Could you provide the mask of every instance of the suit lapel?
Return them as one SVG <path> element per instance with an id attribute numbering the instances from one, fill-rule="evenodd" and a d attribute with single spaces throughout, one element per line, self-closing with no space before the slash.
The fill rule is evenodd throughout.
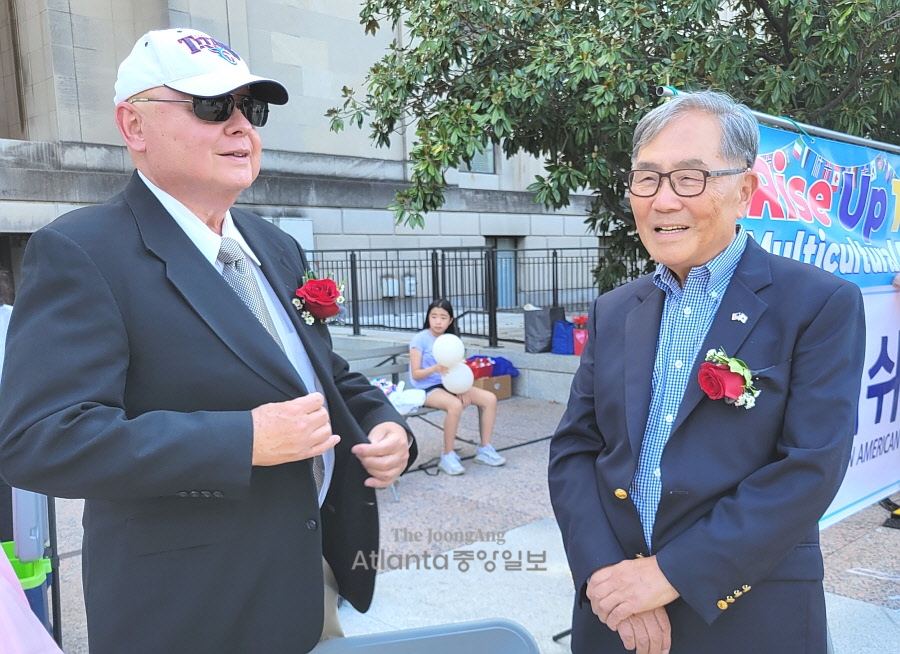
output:
<path id="1" fill-rule="evenodd" d="M 748 238 L 747 245 L 701 347 L 694 365 L 672 429 L 673 434 L 705 396 L 697 381 L 698 372 L 708 350 L 723 348 L 728 356 L 740 358 L 739 350 L 767 308 L 767 304 L 757 296 L 757 291 L 771 283 L 771 276 L 766 253 L 752 238 Z M 741 314 L 747 317 L 745 323 L 735 317 Z"/>
<path id="2" fill-rule="evenodd" d="M 330 391 L 332 375 L 329 353 L 330 349 L 316 332 L 321 327 L 317 325 L 308 325 L 292 303 L 296 290 L 302 283 L 302 272 L 291 266 L 292 259 L 300 258 L 303 267 L 307 264 L 299 255 L 299 250 L 291 252 L 282 248 L 265 235 L 263 231 L 255 221 L 248 221 L 240 212 L 232 211 L 232 216 L 236 225 L 240 230 L 260 261 L 262 270 L 292 322 L 317 376 L 325 391 Z M 329 402 L 333 403 L 334 397 L 329 397 Z"/>
<path id="3" fill-rule="evenodd" d="M 649 415 L 650 402 L 654 364 L 665 295 L 648 277 L 646 287 L 638 292 L 635 298 L 640 304 L 627 314 L 625 322 L 625 352 L 628 358 L 624 361 L 625 405 L 628 435 L 636 461 L 639 454 Z"/>
<path id="4" fill-rule="evenodd" d="M 175 289 L 217 336 L 258 375 L 290 398 L 305 394 L 306 390 L 293 367 L 280 349 L 251 314 L 217 271 L 212 267 L 137 175 L 136 173 L 125 189 L 125 200 L 131 208 L 146 249 L 164 263 L 167 277 Z"/>

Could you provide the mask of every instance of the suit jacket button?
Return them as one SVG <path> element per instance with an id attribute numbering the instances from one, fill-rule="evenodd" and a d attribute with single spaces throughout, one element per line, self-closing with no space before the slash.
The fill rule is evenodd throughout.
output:
<path id="1" fill-rule="evenodd" d="M 176 494 L 180 497 L 185 498 L 189 495 L 187 491 L 181 491 Z"/>
<path id="2" fill-rule="evenodd" d="M 201 495 L 199 491 L 195 490 L 194 490 L 190 492 L 190 496 L 194 498 L 200 497 Z"/>
<path id="3" fill-rule="evenodd" d="M 212 497 L 212 493 L 209 491 L 204 490 L 204 491 L 201 492 L 202 497 L 207 498 L 208 498 Z"/>
<path id="4" fill-rule="evenodd" d="M 614 491 L 614 494 L 617 498 L 622 500 L 627 499 L 628 495 L 628 493 L 623 489 L 619 488 Z"/>
<path id="5" fill-rule="evenodd" d="M 306 525 L 309 530 L 313 530 L 317 529 L 317 524 L 316 520 L 311 519 L 306 522 Z"/>
<path id="6" fill-rule="evenodd" d="M 719 609 L 722 610 L 726 610 L 729 606 L 727 602 L 723 600 L 719 600 L 716 604 Z"/>
<path id="7" fill-rule="evenodd" d="M 213 497 L 219 498 L 223 498 L 224 497 L 224 493 L 222 491 L 218 491 L 218 490 L 212 492 Z"/>

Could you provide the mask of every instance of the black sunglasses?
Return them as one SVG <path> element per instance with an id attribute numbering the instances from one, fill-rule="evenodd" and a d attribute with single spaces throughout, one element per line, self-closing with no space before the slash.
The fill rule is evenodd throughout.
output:
<path id="1" fill-rule="evenodd" d="M 143 102 L 191 103 L 196 117 L 205 122 L 223 122 L 229 119 L 236 106 L 252 125 L 258 127 L 264 126 L 267 121 L 269 110 L 267 102 L 243 95 L 226 94 L 215 97 L 193 97 L 189 100 L 145 98 L 131 98 L 129 103 Z"/>

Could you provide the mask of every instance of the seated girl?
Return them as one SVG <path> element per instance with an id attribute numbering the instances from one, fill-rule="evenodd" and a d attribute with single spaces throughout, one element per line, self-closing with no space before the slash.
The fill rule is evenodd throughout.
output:
<path id="1" fill-rule="evenodd" d="M 436 339 L 446 333 L 457 335 L 451 304 L 445 300 L 436 300 L 428 306 L 423 328 L 410 341 L 410 381 L 413 386 L 426 391 L 425 405 L 446 411 L 446 415 L 443 427 L 443 453 L 438 465 L 439 469 L 450 475 L 459 475 L 465 473 L 460 458 L 454 450 L 454 443 L 462 412 L 468 405 L 473 404 L 482 408 L 480 426 L 481 442 L 474 459 L 476 463 L 492 466 L 502 466 L 506 462 L 490 443 L 497 410 L 497 398 L 493 393 L 474 386 L 465 392 L 457 395 L 446 390 L 442 384 L 441 376 L 449 370 L 436 362 L 433 353 L 433 346 Z"/>

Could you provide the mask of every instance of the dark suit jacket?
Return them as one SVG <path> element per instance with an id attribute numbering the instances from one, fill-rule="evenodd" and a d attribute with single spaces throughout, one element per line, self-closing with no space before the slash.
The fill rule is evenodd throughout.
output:
<path id="1" fill-rule="evenodd" d="M 306 325 L 290 302 L 308 266 L 302 250 L 290 236 L 253 214 L 234 209 L 233 220 L 261 261 L 262 270 L 293 320 L 327 397 L 333 431 L 341 436 L 331 488 L 320 514 L 309 460 L 272 467 L 251 467 L 252 425 L 250 410 L 262 404 L 288 400 L 308 393 L 293 367 L 258 321 L 135 174 L 124 192 L 103 205 L 70 212 L 33 235 L 26 250 L 22 283 L 10 329 L 5 379 L 0 397 L 0 473 L 10 484 L 60 497 L 85 498 L 83 572 L 91 653 L 306 652 L 317 644 L 323 612 L 322 552 L 333 567 L 342 595 L 361 611 L 368 609 L 374 586 L 374 570 L 352 564 L 360 550 L 367 556 L 379 547 L 375 491 L 362 485 L 367 473 L 349 449 L 383 420 L 406 424 L 381 393 L 335 354 L 325 325 Z"/>
<path id="2" fill-rule="evenodd" d="M 666 608 L 672 622 L 673 654 L 822 654 L 825 650 L 823 574 L 817 522 L 836 493 L 846 468 L 855 427 L 865 340 L 863 304 L 858 287 L 811 266 L 767 253 L 750 239 L 701 348 L 661 460 L 663 488 L 653 534 L 653 551 L 665 576 L 682 596 Z M 587 579 L 598 568 L 648 554 L 636 506 L 627 494 L 636 468 L 649 411 L 655 353 L 665 295 L 648 275 L 598 298 L 590 313 L 588 342 L 572 385 L 567 410 L 551 443 L 549 478 L 551 496 L 577 590 L 573 624 L 573 652 L 625 652 L 619 637 L 596 618 L 583 594 Z M 709 399 L 698 386 L 697 372 L 708 350 L 721 347 L 753 369 L 759 396 L 750 410 Z M 735 312 L 747 315 L 746 323 L 731 317 Z"/>

